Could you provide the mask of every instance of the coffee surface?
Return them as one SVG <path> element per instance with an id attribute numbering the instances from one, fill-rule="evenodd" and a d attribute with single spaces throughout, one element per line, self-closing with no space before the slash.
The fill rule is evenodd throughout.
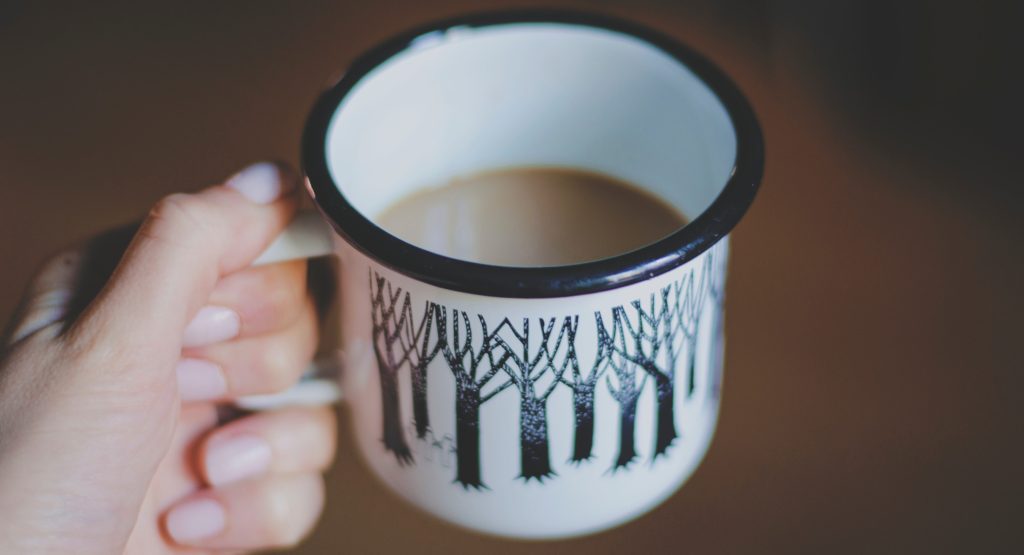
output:
<path id="1" fill-rule="evenodd" d="M 399 238 L 425 249 L 454 258 L 504 266 L 548 266 L 574 264 L 606 258 L 634 250 L 663 238 L 686 224 L 683 216 L 670 205 L 638 187 L 604 175 L 574 169 L 531 167 L 495 170 L 458 178 L 438 187 L 428 187 L 398 200 L 377 218 L 378 225 Z"/>

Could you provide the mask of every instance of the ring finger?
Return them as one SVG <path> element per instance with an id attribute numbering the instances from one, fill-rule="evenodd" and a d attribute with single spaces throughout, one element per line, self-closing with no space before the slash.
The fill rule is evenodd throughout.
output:
<path id="1" fill-rule="evenodd" d="M 336 415 L 331 407 L 293 407 L 270 412 L 258 413 L 236 420 L 213 431 L 199 447 L 200 472 L 207 485 L 220 486 L 269 473 L 291 473 L 326 470 L 333 458 L 336 448 Z"/>

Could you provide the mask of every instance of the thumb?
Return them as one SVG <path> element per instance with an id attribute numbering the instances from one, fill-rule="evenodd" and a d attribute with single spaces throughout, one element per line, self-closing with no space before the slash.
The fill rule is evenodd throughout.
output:
<path id="1" fill-rule="evenodd" d="M 173 194 L 160 201 L 142 224 L 104 288 L 67 330 L 68 341 L 84 341 L 86 345 L 117 345 L 119 351 L 142 349 L 150 356 L 179 356 L 183 329 L 205 303 L 219 278 L 248 266 L 278 235 L 294 214 L 297 204 L 295 175 L 282 165 L 259 163 L 242 170 L 222 185 L 214 186 L 193 194 Z"/>

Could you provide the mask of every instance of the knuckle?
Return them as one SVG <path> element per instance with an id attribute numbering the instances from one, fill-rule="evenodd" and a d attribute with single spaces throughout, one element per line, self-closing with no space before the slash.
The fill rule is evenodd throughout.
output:
<path id="1" fill-rule="evenodd" d="M 272 345 L 266 349 L 262 359 L 263 363 L 261 369 L 261 381 L 263 386 L 272 391 L 280 391 L 292 385 L 298 378 L 302 371 L 300 358 L 297 354 L 294 346 L 289 342 Z"/>
<path id="2" fill-rule="evenodd" d="M 336 414 L 334 410 L 326 407 L 321 407 L 317 409 L 317 417 L 319 418 L 323 432 L 323 436 L 321 443 L 324 447 L 324 458 L 319 462 L 322 467 L 329 466 L 336 456 L 337 448 L 338 426 Z"/>
<path id="3" fill-rule="evenodd" d="M 184 234 L 200 236 L 208 238 L 214 230 L 217 220 L 213 213 L 212 207 L 195 195 L 180 193 L 175 193 L 162 198 L 151 210 L 141 232 L 159 239 L 176 239 Z"/>
<path id="4" fill-rule="evenodd" d="M 310 302 L 306 309 L 305 322 L 301 336 L 303 340 L 301 355 L 307 359 L 312 359 L 320 342 L 320 329 L 318 320 L 315 309 Z"/>
<path id="5" fill-rule="evenodd" d="M 59 335 L 60 327 L 55 325 L 63 322 L 66 318 L 75 295 L 76 280 L 82 254 L 78 251 L 69 250 L 50 256 L 37 267 L 16 313 L 6 332 L 6 338 L 11 345 L 51 327 L 51 333 L 42 334 L 51 339 Z"/>
<path id="6" fill-rule="evenodd" d="M 337 427 L 338 421 L 336 411 L 330 407 L 323 406 L 319 407 L 313 407 L 311 410 L 315 419 L 322 427 L 326 436 L 333 440 L 337 435 Z"/>
<path id="7" fill-rule="evenodd" d="M 264 498 L 264 508 L 266 521 L 266 529 L 269 541 L 277 547 L 290 547 L 299 543 L 308 531 L 309 525 L 300 518 L 304 511 L 297 504 L 312 501 L 300 497 L 294 489 L 296 485 L 291 482 L 282 480 L 267 488 Z"/>
<path id="8" fill-rule="evenodd" d="M 29 295 L 33 296 L 60 289 L 69 291 L 74 284 L 74 277 L 82 263 L 83 253 L 80 249 L 65 249 L 49 256 L 40 264 L 36 268 L 32 278 L 29 290 Z M 37 299 L 28 299 L 33 302 Z"/>
<path id="9" fill-rule="evenodd" d="M 287 514 L 275 514 L 272 518 L 271 522 L 268 526 L 268 533 L 270 541 L 273 545 L 280 547 L 290 547 L 298 543 L 301 539 L 303 534 L 289 519 Z M 271 508 L 272 512 L 277 513 L 282 513 L 280 509 Z M 285 503 L 271 503 L 274 508 Z"/>
<path id="10" fill-rule="evenodd" d="M 183 218 L 186 222 L 197 217 L 196 212 L 202 210 L 200 201 L 193 195 L 182 193 L 174 193 L 164 197 L 157 202 L 150 212 L 150 217 L 160 220 L 177 221 Z"/>
<path id="11" fill-rule="evenodd" d="M 259 310 L 264 317 L 279 320 L 286 318 L 295 314 L 301 306 L 304 287 L 293 279 L 292 273 L 280 270 L 268 272 L 260 285 L 262 293 L 259 298 L 261 306 Z"/>
<path id="12" fill-rule="evenodd" d="M 83 255 L 80 249 L 67 248 L 48 256 L 38 268 L 36 274 L 37 278 L 55 273 L 62 273 L 71 267 L 73 267 L 80 263 Z"/>
<path id="13" fill-rule="evenodd" d="M 310 409 L 314 420 L 320 429 L 323 435 L 323 439 L 331 449 L 332 453 L 337 435 L 337 416 L 335 410 L 329 407 L 314 407 Z"/>

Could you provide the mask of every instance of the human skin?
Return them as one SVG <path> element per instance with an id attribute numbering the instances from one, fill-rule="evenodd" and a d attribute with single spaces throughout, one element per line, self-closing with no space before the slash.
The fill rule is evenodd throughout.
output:
<path id="1" fill-rule="evenodd" d="M 191 194 L 174 194 L 155 205 L 108 276 L 92 267 L 88 249 L 73 249 L 51 258 L 34 278 L 0 349 L 0 553 L 152 554 L 242 552 L 295 545 L 312 529 L 323 507 L 322 473 L 334 457 L 336 419 L 328 407 L 294 407 L 218 420 L 218 409 L 239 396 L 280 391 L 296 382 L 314 354 L 318 332 L 317 306 L 307 288 L 307 262 L 300 261 L 248 268 L 293 216 L 298 200 L 295 174 L 279 164 L 261 163 L 246 168 L 222 184 Z M 83 284 L 97 282 L 96 291 L 81 299 Z"/>

